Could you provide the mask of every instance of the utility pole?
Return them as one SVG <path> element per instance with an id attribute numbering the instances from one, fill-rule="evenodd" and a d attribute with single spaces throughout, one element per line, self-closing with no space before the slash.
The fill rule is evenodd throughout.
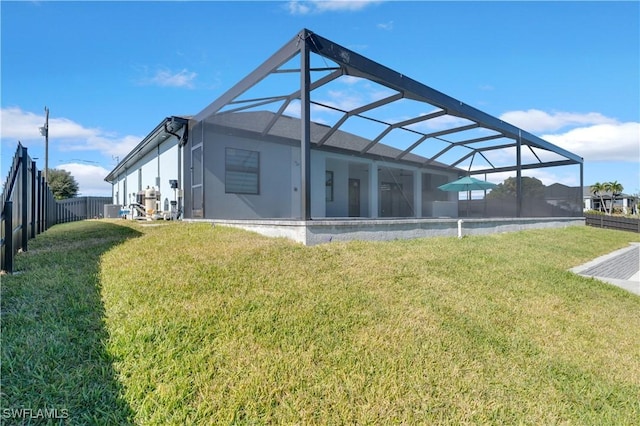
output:
<path id="1" fill-rule="evenodd" d="M 44 174 L 44 178 L 48 183 L 48 129 L 49 113 L 49 109 L 45 105 L 45 123 L 43 127 L 40 127 L 40 131 L 41 135 L 45 137 L 45 161 Z"/>

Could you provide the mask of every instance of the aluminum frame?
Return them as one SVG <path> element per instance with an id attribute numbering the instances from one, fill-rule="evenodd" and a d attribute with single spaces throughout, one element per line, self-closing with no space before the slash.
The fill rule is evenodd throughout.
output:
<path id="1" fill-rule="evenodd" d="M 301 105 L 301 132 L 300 136 L 301 158 L 301 211 L 305 219 L 310 219 L 310 110 L 312 104 L 339 111 L 344 114 L 315 146 L 320 147 L 352 116 L 375 121 L 386 126 L 359 154 L 364 156 L 389 133 L 396 128 L 416 134 L 418 139 L 394 158 L 399 161 L 431 138 L 449 144 L 434 156 L 427 158 L 422 167 L 432 165 L 434 161 L 453 148 L 460 147 L 469 151 L 457 159 L 446 164 L 453 169 L 471 156 L 471 164 L 477 153 L 486 160 L 490 167 L 479 170 L 458 170 L 468 175 L 515 171 L 518 182 L 518 206 L 522 201 L 521 186 L 522 170 L 557 166 L 580 165 L 580 182 L 583 182 L 583 158 L 519 128 L 393 70 L 306 29 L 302 30 L 256 69 L 192 118 L 191 123 L 200 122 L 215 114 L 235 112 L 276 102 L 283 102 L 270 124 L 261 132 L 265 136 L 292 101 L 299 98 Z M 345 110 L 311 100 L 312 91 L 342 76 L 354 76 L 366 79 L 393 90 L 395 94 L 350 110 Z M 292 93 L 262 98 L 239 100 L 240 96 L 273 73 L 295 72 L 300 73 L 300 88 Z M 368 117 L 362 114 L 403 98 L 428 104 L 439 109 L 429 114 L 420 115 L 392 123 Z M 432 132 L 422 132 L 405 126 L 446 115 L 468 120 L 472 123 Z M 486 157 L 485 153 L 506 148 L 516 148 L 516 163 L 510 166 L 495 167 Z M 443 139 L 442 136 L 460 133 L 471 129 L 487 129 L 494 134 L 453 141 Z M 338 66 L 312 69 L 310 63 L 311 53 L 334 62 Z M 536 148 L 553 153 L 563 159 L 543 162 L 532 148 Z M 522 149 L 526 145 L 539 162 L 528 164 L 522 164 Z M 296 56 L 300 54 L 300 69 L 278 69 Z M 502 142 L 489 146 L 479 146 L 475 144 L 504 138 L 514 142 L 508 143 Z M 315 81 L 311 80 L 311 71 L 331 71 L 327 75 Z M 240 107 L 220 112 L 223 108 L 241 103 Z"/>

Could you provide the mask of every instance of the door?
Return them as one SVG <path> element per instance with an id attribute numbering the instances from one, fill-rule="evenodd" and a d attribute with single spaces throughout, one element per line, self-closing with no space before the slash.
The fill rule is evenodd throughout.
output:
<path id="1" fill-rule="evenodd" d="M 379 217 L 405 217 L 409 216 L 410 206 L 403 191 L 403 187 L 401 183 L 385 182 L 381 182 L 380 189 L 380 206 Z"/>
<path id="2" fill-rule="evenodd" d="M 348 204 L 348 213 L 349 217 L 360 217 L 360 179 L 349 178 Z"/>

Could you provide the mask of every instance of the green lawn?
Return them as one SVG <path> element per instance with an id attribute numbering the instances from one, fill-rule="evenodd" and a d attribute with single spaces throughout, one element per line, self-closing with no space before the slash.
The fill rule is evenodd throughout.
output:
<path id="1" fill-rule="evenodd" d="M 70 424 L 534 424 L 632 424 L 640 418 L 640 297 L 595 280 L 576 276 L 566 270 L 639 239 L 638 234 L 583 227 L 462 238 L 436 238 L 405 241 L 334 243 L 312 247 L 207 224 L 163 223 L 150 227 L 123 221 L 90 221 L 56 226 L 30 243 L 30 252 L 19 255 L 15 263 L 22 274 L 2 277 L 2 408 L 66 408 Z"/>

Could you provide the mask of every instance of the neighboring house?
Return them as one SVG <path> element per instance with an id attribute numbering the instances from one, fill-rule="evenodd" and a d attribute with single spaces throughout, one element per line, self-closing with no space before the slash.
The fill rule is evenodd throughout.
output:
<path id="1" fill-rule="evenodd" d="M 585 186 L 583 189 L 584 211 L 593 210 L 608 210 L 611 205 L 612 199 L 612 192 L 603 192 L 601 201 L 600 195 L 594 195 L 590 186 Z M 613 205 L 614 209 L 620 209 L 624 214 L 633 213 L 638 201 L 636 197 L 632 195 L 622 193 L 616 196 Z M 605 206 L 602 206 L 602 201 L 604 201 Z"/>
<path id="2" fill-rule="evenodd" d="M 577 214 L 581 214 L 581 194 L 580 187 L 572 187 L 558 183 L 545 186 L 544 199 L 546 204 L 556 209 L 559 209 Z"/>
<path id="3" fill-rule="evenodd" d="M 185 196 L 175 200 L 185 219 L 221 221 L 262 221 L 263 226 L 301 226 L 304 232 L 323 221 L 330 227 L 354 219 L 405 218 L 405 229 L 427 226 L 407 218 L 456 218 L 458 214 L 458 193 L 440 191 L 437 187 L 464 175 L 514 172 L 518 180 L 524 170 L 546 167 L 574 167 L 582 180 L 582 158 L 512 125 L 474 108 L 304 29 L 251 73 L 193 117 L 169 117 L 157 126 L 106 178 L 114 187 L 114 204 L 127 205 L 150 185 L 160 192 L 159 209 L 163 210 L 173 194 Z M 538 152 L 554 153 L 553 161 L 542 161 Z M 522 194 L 519 194 L 515 216 L 521 217 Z M 374 223 L 370 231 L 379 236 L 379 230 Z M 169 184 L 170 180 L 178 181 L 175 191 Z M 524 150 L 535 155 L 521 155 Z M 309 242 L 305 235 L 298 240 Z"/>

